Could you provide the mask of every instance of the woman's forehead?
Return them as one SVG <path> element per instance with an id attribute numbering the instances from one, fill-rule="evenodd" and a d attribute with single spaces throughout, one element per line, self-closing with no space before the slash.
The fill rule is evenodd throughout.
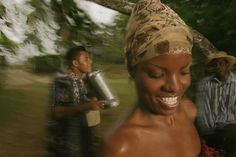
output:
<path id="1" fill-rule="evenodd" d="M 158 56 L 146 61 L 147 62 L 139 63 L 145 66 L 150 66 L 162 68 L 175 67 L 183 67 L 188 66 L 192 64 L 192 59 L 191 55 L 184 54 L 170 55 L 165 55 L 167 54 L 159 56 Z"/>
<path id="2" fill-rule="evenodd" d="M 154 57 L 148 60 L 147 61 L 147 62 L 156 64 L 161 63 L 159 64 L 164 64 L 165 62 L 169 62 L 173 64 L 175 64 L 179 62 L 191 62 L 192 60 L 192 56 L 188 54 L 183 54 L 184 53 L 180 54 L 166 54 Z"/>

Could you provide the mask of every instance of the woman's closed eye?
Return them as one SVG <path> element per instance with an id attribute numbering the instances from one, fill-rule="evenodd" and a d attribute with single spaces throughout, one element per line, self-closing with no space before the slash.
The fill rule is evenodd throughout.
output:
<path id="1" fill-rule="evenodd" d="M 148 77 L 152 78 L 153 79 L 157 79 L 162 77 L 163 75 L 164 77 L 164 73 L 160 72 L 161 73 L 147 73 Z"/>

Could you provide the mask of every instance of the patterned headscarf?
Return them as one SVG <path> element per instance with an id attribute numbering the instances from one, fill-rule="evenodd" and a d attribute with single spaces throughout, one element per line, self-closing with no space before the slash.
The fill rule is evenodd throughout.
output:
<path id="1" fill-rule="evenodd" d="M 139 1 L 134 8 L 131 15 L 126 28 L 125 43 L 125 54 L 127 61 L 128 70 L 136 65 L 141 62 L 148 60 L 152 58 L 163 54 L 167 54 L 186 53 L 191 54 L 192 44 L 192 35 L 190 32 L 188 27 L 180 17 L 171 9 L 167 6 L 161 3 L 160 0 L 139 0 Z"/>

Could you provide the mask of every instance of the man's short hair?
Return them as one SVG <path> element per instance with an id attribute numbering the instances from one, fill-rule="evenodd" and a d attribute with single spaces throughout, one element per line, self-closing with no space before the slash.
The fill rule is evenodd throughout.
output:
<path id="1" fill-rule="evenodd" d="M 79 55 L 81 51 L 86 51 L 87 52 L 86 48 L 83 46 L 76 46 L 71 48 L 66 52 L 65 59 L 68 65 L 71 65 L 72 61 Z"/>

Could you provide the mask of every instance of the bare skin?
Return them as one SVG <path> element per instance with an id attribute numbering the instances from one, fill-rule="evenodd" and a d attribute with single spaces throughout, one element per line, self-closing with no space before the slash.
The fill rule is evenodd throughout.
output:
<path id="1" fill-rule="evenodd" d="M 200 140 L 194 125 L 194 119 L 196 115 L 196 109 L 194 105 L 191 101 L 182 98 L 184 92 L 190 84 L 190 74 L 191 56 L 186 54 L 179 54 L 175 55 L 165 55 L 156 57 L 138 65 L 135 72 L 134 79 L 136 86 L 138 98 L 138 104 L 128 118 L 110 134 L 105 139 L 99 157 L 175 157 L 197 157 L 200 152 Z"/>
<path id="2" fill-rule="evenodd" d="M 197 157 L 200 152 L 200 143 L 198 134 L 193 124 L 193 122 L 184 109 L 182 108 L 177 111 L 175 115 L 168 117 L 158 116 L 154 116 L 144 112 L 138 107 L 127 120 L 124 124 L 117 129 L 116 132 L 108 137 L 105 142 L 105 146 L 102 151 L 100 155 L 102 157 L 147 157 L 145 156 L 152 157 Z M 186 101 L 181 105 L 188 105 L 193 107 L 192 104 Z"/>

